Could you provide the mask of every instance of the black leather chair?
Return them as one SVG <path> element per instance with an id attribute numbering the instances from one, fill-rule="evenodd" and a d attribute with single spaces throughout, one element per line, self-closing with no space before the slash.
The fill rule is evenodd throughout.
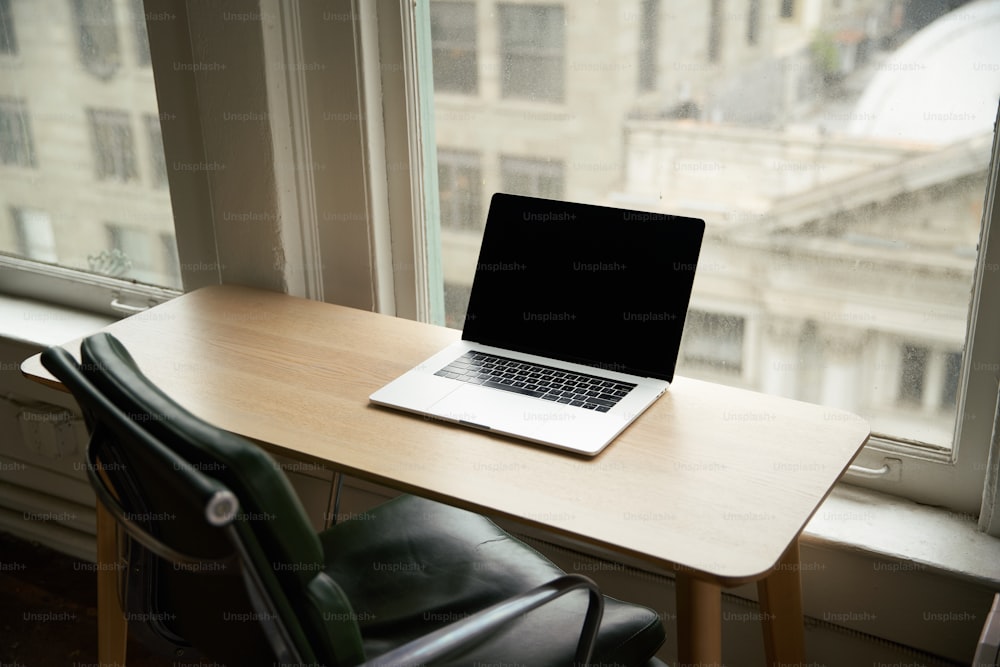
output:
<path id="1" fill-rule="evenodd" d="M 145 377 L 121 344 L 109 334 L 99 334 L 83 340 L 80 365 L 61 347 L 43 352 L 42 363 L 76 396 L 91 432 L 86 469 L 97 494 L 122 527 L 118 546 L 127 568 L 122 569 L 119 591 L 132 630 L 137 623 L 172 645 L 227 665 L 490 664 L 550 665 L 591 664 L 638 665 L 661 664 L 652 657 L 666 636 L 654 611 L 602 596 L 591 580 L 564 571 L 478 514 L 412 496 L 400 497 L 317 535 L 282 471 L 263 450 L 244 439 L 206 423 L 176 404 Z"/>

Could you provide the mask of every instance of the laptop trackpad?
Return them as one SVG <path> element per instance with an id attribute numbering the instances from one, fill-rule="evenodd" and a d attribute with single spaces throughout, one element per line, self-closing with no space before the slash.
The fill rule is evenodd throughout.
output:
<path id="1" fill-rule="evenodd" d="M 448 420 L 509 433 L 528 435 L 539 430 L 546 424 L 559 418 L 559 414 L 565 410 L 566 406 L 508 392 L 469 385 L 465 385 L 435 403 L 430 412 L 435 415 Z"/>

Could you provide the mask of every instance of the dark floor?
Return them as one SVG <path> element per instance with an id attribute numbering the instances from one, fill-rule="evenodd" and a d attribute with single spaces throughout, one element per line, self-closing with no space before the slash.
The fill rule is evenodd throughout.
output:
<path id="1" fill-rule="evenodd" d="M 0 533 L 0 664 L 15 667 L 88 667 L 97 663 L 96 574 L 93 563 L 78 560 L 39 545 L 18 539 L 8 534 Z M 131 636 L 127 649 L 127 664 L 131 667 L 175 667 L 188 663 L 171 655 L 159 655 Z"/>

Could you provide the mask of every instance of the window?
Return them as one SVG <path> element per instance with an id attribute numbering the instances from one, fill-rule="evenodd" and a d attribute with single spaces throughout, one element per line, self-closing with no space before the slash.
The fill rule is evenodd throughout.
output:
<path id="1" fill-rule="evenodd" d="M 461 95 L 431 96 L 412 81 L 433 87 L 430 17 L 427 3 L 355 3 L 357 15 L 300 2 L 307 62 L 327 67 L 316 100 L 337 124 L 313 122 L 319 142 L 337 150 L 313 160 L 337 165 L 341 178 L 304 192 L 315 199 L 314 232 L 326 254 L 315 258 L 308 244 L 283 246 L 289 286 L 259 274 L 275 274 L 275 231 L 254 187 L 223 166 L 247 148 L 217 143 L 228 139 L 206 127 L 198 153 L 176 138 L 182 124 L 164 123 L 164 145 L 177 207 L 181 274 L 206 283 L 220 276 L 292 291 L 299 276 L 323 275 L 324 299 L 401 313 L 425 312 L 401 299 L 430 300 L 463 294 L 478 245 L 471 230 L 436 229 L 440 171 L 433 155 L 418 163 L 405 162 L 434 142 L 405 132 L 435 126 L 441 148 L 479 154 L 483 196 L 508 187 L 580 200 L 700 215 L 713 230 L 703 254 L 691 311 L 739 315 L 744 321 L 740 384 L 758 389 L 787 388 L 792 395 L 851 397 L 880 434 L 869 450 L 873 467 L 890 451 L 914 471 L 887 490 L 968 512 L 980 506 L 995 405 L 1000 325 L 980 313 L 997 299 L 1000 247 L 980 227 L 996 100 L 981 101 L 972 93 L 997 89 L 984 68 L 952 66 L 922 70 L 950 72 L 949 80 L 930 83 L 903 66 L 908 33 L 962 27 L 963 38 L 930 40 L 941 48 L 960 42 L 975 54 L 976 21 L 873 21 L 874 64 L 838 91 L 815 79 L 808 46 L 815 26 L 780 20 L 779 11 L 762 12 L 758 46 L 746 51 L 743 29 L 722 31 L 721 53 L 750 54 L 709 68 L 678 55 L 704 52 L 706 17 L 677 15 L 661 23 L 658 62 L 679 64 L 659 70 L 656 85 L 657 110 L 642 114 L 634 99 L 636 72 L 566 69 L 566 58 L 610 44 L 631 51 L 615 62 L 638 63 L 637 29 L 618 3 L 594 3 L 591 11 L 564 16 L 562 5 L 476 1 L 481 76 L 474 114 Z M 72 136 L 81 153 L 62 140 L 57 151 L 39 143 L 42 167 L 59 157 L 81 195 L 70 201 L 67 186 L 26 188 L 34 172 L 7 168 L 0 184 L 0 211 L 18 207 L 48 210 L 60 247 L 60 263 L 86 268 L 86 258 L 109 248 L 78 248 L 77 238 L 108 246 L 105 219 L 168 233 L 173 224 L 168 193 L 131 180 L 127 188 L 97 181 L 88 164 L 91 128 L 81 99 L 68 94 L 46 115 L 28 82 L 45 81 L 45 93 L 73 91 L 77 74 L 55 69 L 47 78 L 27 65 L 0 80 L 0 94 L 26 100 L 39 142 L 59 130 Z M 190 20 L 148 22 L 189 46 L 201 70 L 202 93 L 223 109 L 244 89 L 222 73 L 221 65 L 270 71 L 265 58 L 230 59 L 212 31 L 242 27 L 225 23 L 211 3 L 189 3 Z M 876 407 L 867 404 L 874 387 L 896 386 L 902 360 L 900 342 L 932 349 L 924 378 L 924 396 L 946 397 L 951 391 L 941 378 L 956 377 L 957 409 L 935 417 L 951 435 L 943 442 L 914 441 L 896 427 L 913 408 L 899 408 L 895 390 Z M 537 94 L 507 94 L 504 72 L 517 67 L 542 81 L 559 71 L 559 104 L 516 104 L 523 99 L 553 102 Z M 153 47 L 153 70 L 183 91 L 185 119 L 197 119 L 198 97 L 183 87 L 191 72 Z M 502 37 L 514 14 L 537 8 L 559 21 L 529 23 L 513 59 Z M 390 35 L 419 37 L 409 65 L 364 30 L 374 19 Z M 911 82 L 920 94 L 892 108 L 913 112 L 909 117 L 878 113 L 870 106 L 902 91 Z M 20 253 L 12 220 L 0 219 L 3 261 Z M 130 118 L 156 111 L 154 97 L 129 110 Z M 872 15 L 900 9 L 901 4 L 871 0 Z M 679 121 L 670 111 L 686 101 L 698 111 Z M 103 190 L 135 195 L 90 203 L 91 196 Z M 775 111 L 767 119 L 740 112 L 752 104 Z M 680 367 L 681 374 L 725 373 L 718 367 Z M 369 138 L 385 122 L 385 152 Z M 802 78 L 811 98 L 787 94 Z M 427 201 L 426 225 L 414 216 L 421 200 Z M 875 407 L 899 411 L 889 420 L 875 414 Z M 620 39 L 609 39 L 610 25 L 623 29 Z M 904 140 L 913 125 L 922 140 Z M 461 323 L 461 305 L 446 321 Z M 282 154 L 260 159 L 280 165 Z M 867 87 L 872 98 L 851 97 Z M 435 113 L 432 123 L 411 121 Z M 935 353 L 945 359 L 933 373 Z M 946 51 L 934 59 L 961 58 Z M 616 88 L 604 75 L 625 81 Z M 416 256 L 433 255 L 424 267 Z"/>
<path id="2" fill-rule="evenodd" d="M 435 1 L 430 4 L 431 31 L 433 48 L 434 89 L 441 92 L 455 92 L 465 94 L 477 94 L 478 83 L 476 5 L 472 2 L 455 2 Z"/>
<path id="3" fill-rule="evenodd" d="M 28 115 L 24 103 L 20 100 L 0 96 L 0 164 L 24 167 L 36 167 L 34 144 L 32 138 Z"/>
<path id="4" fill-rule="evenodd" d="M 996 368 L 1000 346 L 985 339 L 993 320 L 976 321 L 978 290 L 999 289 L 984 249 L 983 212 L 1000 73 L 980 63 L 1000 58 L 996 38 L 976 18 L 980 3 L 963 4 L 956 16 L 932 16 L 902 2 L 870 0 L 861 13 L 818 2 L 804 15 L 799 2 L 713 1 L 700 13 L 676 14 L 651 22 L 657 2 L 637 2 L 628 10 L 610 3 L 579 11 L 573 6 L 477 1 L 480 64 L 498 55 L 501 68 L 497 100 L 484 74 L 475 114 L 454 99 L 435 99 L 442 203 L 456 200 L 452 146 L 481 156 L 482 175 L 469 194 L 482 190 L 481 201 L 500 190 L 703 217 L 709 225 L 678 372 L 848 409 L 869 420 L 875 433 L 863 463 L 878 469 L 884 457 L 903 458 L 917 473 L 883 488 L 941 504 L 978 506 L 986 448 L 997 390 L 978 368 Z M 462 323 L 461 298 L 452 298 L 470 285 L 476 246 L 444 225 L 441 240 L 448 323 Z M 838 35 L 864 35 L 870 55 L 836 77 L 824 76 L 822 53 L 813 45 L 823 26 L 835 26 Z M 542 99 L 516 87 L 516 70 L 540 79 L 561 72 L 560 107 L 512 107 L 511 98 Z M 554 67 L 557 61 L 635 62 L 636 75 L 603 68 Z M 957 47 L 960 42 L 982 49 L 974 59 Z M 495 55 L 489 35 L 499 34 Z"/>
<path id="5" fill-rule="evenodd" d="M 760 0 L 749 0 L 747 19 L 747 45 L 755 45 L 758 43 L 760 18 Z"/>
<path id="6" fill-rule="evenodd" d="M 479 156 L 472 152 L 439 150 L 438 155 L 438 178 L 440 193 L 441 225 L 447 228 L 481 230 L 484 222 L 484 213 L 482 209 L 481 172 Z"/>
<path id="7" fill-rule="evenodd" d="M 32 209 L 15 208 L 11 211 L 14 221 L 17 238 L 17 244 L 20 254 L 31 259 L 44 262 L 58 262 L 55 236 L 49 215 L 44 211 Z"/>
<path id="8" fill-rule="evenodd" d="M 501 89 L 503 97 L 555 102 L 562 102 L 564 98 L 565 77 L 564 28 L 564 9 L 560 6 L 534 5 L 505 5 L 499 6 L 499 24 L 501 48 Z"/>
<path id="9" fill-rule="evenodd" d="M 501 160 L 501 177 L 502 189 L 507 192 L 546 198 L 558 199 L 563 196 L 564 186 L 564 168 L 561 161 L 503 156 Z"/>
<path id="10" fill-rule="evenodd" d="M 92 133 L 94 158 L 97 178 L 101 180 L 114 180 L 125 182 L 137 179 L 139 175 L 132 132 L 130 116 L 127 112 L 110 110 L 98 110 L 90 109 L 88 113 Z"/>
<path id="11" fill-rule="evenodd" d="M 73 0 L 77 20 L 79 53 L 80 61 L 92 74 L 102 79 L 108 79 L 116 73 L 121 63 L 113 0 Z"/>
<path id="12" fill-rule="evenodd" d="M 0 0 L 0 54 L 16 54 L 18 50 L 13 18 L 13 14 L 11 10 L 11 0 Z"/>
<path id="13" fill-rule="evenodd" d="M 12 35 L 11 13 L 28 29 L 18 32 L 18 57 L 4 62 L 0 83 L 0 269 L 3 291 L 109 314 L 123 314 L 110 305 L 115 301 L 144 304 L 175 294 L 181 279 L 170 196 L 166 186 L 167 167 L 159 127 L 159 113 L 152 71 L 142 57 L 119 58 L 119 28 L 129 44 L 145 51 L 145 19 L 141 2 L 133 0 L 70 0 L 46 3 L 0 1 L 0 24 Z M 112 278 L 119 254 L 106 224 L 109 219 L 150 234 L 150 261 L 123 281 Z M 179 30 L 178 21 L 151 21 L 158 30 Z M 189 220 L 204 228 L 196 212 L 187 211 L 182 224 Z M 214 258 L 190 263 L 194 267 L 213 267 Z M 173 61 L 170 57 L 160 74 L 170 74 Z M 198 202 L 197 197 L 185 196 L 182 201 Z M 169 103 L 177 103 L 177 94 L 172 94 Z M 165 12 L 151 18 L 170 18 Z"/>

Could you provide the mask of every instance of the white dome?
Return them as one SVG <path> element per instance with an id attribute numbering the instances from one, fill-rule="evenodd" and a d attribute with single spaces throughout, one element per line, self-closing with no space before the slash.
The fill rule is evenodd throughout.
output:
<path id="1" fill-rule="evenodd" d="M 850 134 L 886 139 L 946 145 L 991 130 L 1000 100 L 1000 0 L 976 0 L 939 18 L 915 34 L 883 62 L 875 66 L 875 75 L 856 104 L 849 129 Z"/>

